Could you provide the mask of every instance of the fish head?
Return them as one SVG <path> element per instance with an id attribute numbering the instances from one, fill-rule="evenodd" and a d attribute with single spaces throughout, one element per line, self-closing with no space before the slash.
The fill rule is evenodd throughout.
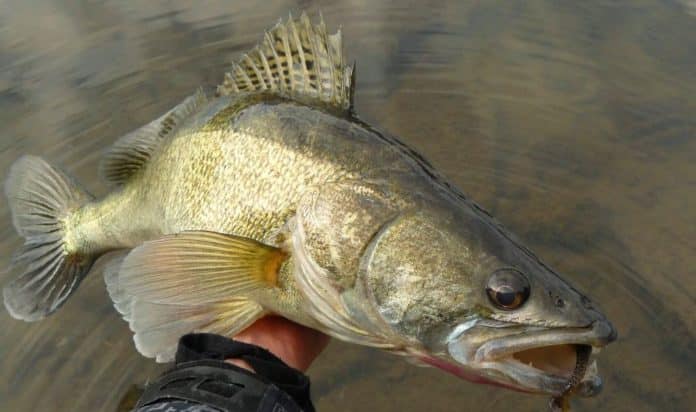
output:
<path id="1" fill-rule="evenodd" d="M 348 182 L 322 186 L 308 193 L 299 207 L 292 229 L 290 252 L 296 263 L 298 284 L 310 304 L 308 310 L 326 333 L 346 341 L 388 349 L 475 382 L 495 384 L 522 391 L 552 394 L 566 393 L 569 382 L 577 380 L 574 392 L 588 396 L 598 393 L 602 384 L 593 359 L 589 363 L 582 354 L 590 347 L 592 355 L 616 338 L 616 330 L 591 301 L 543 263 L 477 205 L 448 193 L 428 194 L 423 190 L 414 195 L 400 195 L 389 185 Z"/>
<path id="2" fill-rule="evenodd" d="M 494 384 L 525 392 L 556 394 L 566 393 L 572 380 L 573 392 L 583 396 L 594 396 L 601 389 L 602 381 L 597 373 L 595 359 L 581 356 L 581 352 L 596 354 L 600 348 L 616 339 L 617 333 L 613 326 L 591 301 L 547 266 L 476 205 L 458 201 L 428 202 L 415 209 L 400 213 L 384 224 L 371 239 L 360 259 L 360 277 L 369 300 L 381 318 L 403 341 L 402 353 L 471 381 Z"/>

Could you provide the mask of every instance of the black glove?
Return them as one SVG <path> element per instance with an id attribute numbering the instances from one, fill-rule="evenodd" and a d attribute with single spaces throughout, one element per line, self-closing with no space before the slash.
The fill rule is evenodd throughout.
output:
<path id="1" fill-rule="evenodd" d="M 289 366 L 268 351 L 257 346 L 236 341 L 212 334 L 188 334 L 180 339 L 176 355 L 176 366 L 148 385 L 136 406 L 136 410 L 146 410 L 145 407 L 176 401 L 197 405 L 205 405 L 224 412 L 261 412 L 282 411 L 293 412 L 298 411 L 315 412 L 310 397 L 310 383 L 308 377 L 301 372 Z M 223 361 L 231 358 L 241 359 L 248 363 L 256 372 L 256 374 Z"/>

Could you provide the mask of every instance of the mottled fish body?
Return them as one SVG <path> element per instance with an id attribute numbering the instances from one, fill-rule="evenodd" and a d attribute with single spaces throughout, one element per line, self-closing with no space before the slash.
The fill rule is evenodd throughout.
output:
<path id="1" fill-rule="evenodd" d="M 265 314 L 276 313 L 346 341 L 383 348 L 444 369 L 471 380 L 490 382 L 520 390 L 553 394 L 569 393 L 569 380 L 575 393 L 590 396 L 602 385 L 588 354 L 616 338 L 616 331 L 589 300 L 566 283 L 473 202 L 456 190 L 421 156 L 394 137 L 379 132 L 356 117 L 352 104 L 354 69 L 344 64 L 340 33 L 327 35 L 323 22 L 313 26 L 305 15 L 270 29 L 263 42 L 235 64 L 213 97 L 198 91 L 158 119 L 118 140 L 103 160 L 99 170 L 115 189 L 97 201 L 61 172 L 37 157 L 25 156 L 14 164 L 5 186 L 16 229 L 27 240 L 14 263 L 18 276 L 4 288 L 5 305 L 14 318 L 40 320 L 64 304 L 99 255 L 116 250 L 128 250 L 108 263 L 104 276 L 116 308 L 129 323 L 139 352 L 162 361 L 171 360 L 178 337 L 193 330 L 232 336 Z"/>

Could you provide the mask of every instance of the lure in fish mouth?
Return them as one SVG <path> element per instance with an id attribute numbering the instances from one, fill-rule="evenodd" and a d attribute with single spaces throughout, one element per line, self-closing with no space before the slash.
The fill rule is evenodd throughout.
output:
<path id="1" fill-rule="evenodd" d="M 213 97 L 199 90 L 156 120 L 120 138 L 106 154 L 99 171 L 116 190 L 97 200 L 68 176 L 38 157 L 24 156 L 13 165 L 4 187 L 15 226 L 26 242 L 13 262 L 14 279 L 3 288 L 4 305 L 12 317 L 35 322 L 53 313 L 73 294 L 100 254 L 123 249 L 106 265 L 105 280 L 115 307 L 131 327 L 138 352 L 163 362 L 172 360 L 179 337 L 193 331 L 233 336 L 267 313 L 280 315 L 345 341 L 403 354 L 467 379 L 534 393 L 595 395 L 602 386 L 593 358 L 600 348 L 617 338 L 615 329 L 593 303 L 544 263 L 473 201 L 453 186 L 422 156 L 395 137 L 379 132 L 356 116 L 353 104 L 356 71 L 345 63 L 340 32 L 329 36 L 323 22 L 314 25 L 305 15 L 274 26 L 259 44 L 235 63 Z"/>
<path id="2" fill-rule="evenodd" d="M 463 326 L 472 328 L 483 327 L 510 329 L 510 334 L 492 339 L 478 346 L 470 347 L 467 341 L 465 328 L 458 330 L 448 343 L 449 355 L 459 363 L 439 364 L 437 360 L 430 359 L 424 360 L 462 377 L 494 384 L 525 392 L 543 393 L 560 396 L 571 392 L 575 395 L 587 397 L 596 395 L 601 391 L 602 381 L 597 372 L 596 362 L 591 356 L 599 352 L 601 348 L 615 339 L 615 331 L 605 323 L 596 323 L 586 328 L 563 330 L 547 330 L 535 328 L 522 328 L 498 323 L 482 322 L 473 322 Z"/>

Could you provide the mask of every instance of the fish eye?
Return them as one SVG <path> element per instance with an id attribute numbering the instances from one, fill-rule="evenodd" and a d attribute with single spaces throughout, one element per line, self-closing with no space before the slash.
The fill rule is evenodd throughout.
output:
<path id="1" fill-rule="evenodd" d="M 518 308 L 524 304 L 528 298 L 530 293 L 530 287 L 529 282 L 525 276 L 517 270 L 509 268 L 496 270 L 489 279 L 486 289 L 489 298 L 494 305 L 499 308 L 505 310 L 513 310 Z"/>

